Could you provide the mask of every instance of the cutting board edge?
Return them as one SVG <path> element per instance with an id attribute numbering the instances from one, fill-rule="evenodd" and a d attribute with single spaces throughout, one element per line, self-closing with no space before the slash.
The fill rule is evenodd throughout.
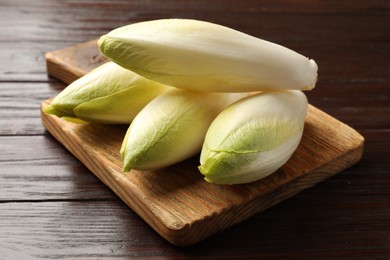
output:
<path id="1" fill-rule="evenodd" d="M 191 226 L 187 225 L 178 230 L 174 230 L 170 237 L 170 242 L 177 245 L 188 246 L 221 232 L 234 225 L 240 223 L 261 212 L 314 186 L 323 181 L 332 177 L 353 166 L 362 158 L 364 150 L 364 138 L 359 134 L 362 138 L 360 143 L 343 154 L 333 161 L 328 162 L 318 166 L 316 169 L 311 170 L 309 175 L 308 172 L 293 179 L 284 185 L 282 189 L 277 192 L 270 191 L 259 196 L 255 196 L 241 205 L 235 205 L 230 208 L 225 208 L 218 214 L 211 215 L 194 222 Z M 195 225 L 201 225 L 208 220 L 208 226 L 220 226 L 219 230 L 195 240 L 194 242 L 192 237 L 187 237 L 186 234 L 193 234 L 188 229 L 196 229 Z M 228 221 L 226 225 L 216 224 L 210 219 L 215 218 L 215 222 L 219 222 L 218 216 L 225 212 L 225 213 L 230 211 L 229 218 L 237 221 Z M 337 171 L 332 170 L 335 165 L 339 165 L 340 161 L 344 161 L 344 167 Z M 249 212 L 251 213 L 242 218 L 242 212 Z M 241 215 L 240 218 L 235 218 L 235 212 Z M 300 187 L 295 189 L 291 188 L 291 185 Z M 274 197 L 272 199 L 268 200 L 269 197 Z M 274 196 L 279 196 L 275 200 Z M 266 203 L 267 200 L 271 203 Z"/>

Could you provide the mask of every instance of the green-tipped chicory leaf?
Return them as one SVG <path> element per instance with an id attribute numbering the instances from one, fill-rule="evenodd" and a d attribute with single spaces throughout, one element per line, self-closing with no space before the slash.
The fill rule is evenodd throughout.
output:
<path id="1" fill-rule="evenodd" d="M 220 184 L 238 184 L 252 182 L 270 175 L 286 163 L 296 149 L 301 139 L 304 127 L 304 122 L 308 104 L 306 96 L 300 91 L 289 91 L 265 92 L 247 97 L 236 102 L 222 111 L 212 123 L 208 131 L 202 148 L 199 169 L 208 182 Z"/>
<path id="2" fill-rule="evenodd" d="M 126 68 L 153 80 L 179 88 L 201 91 L 220 92 L 242 92 L 287 89 L 309 90 L 315 87 L 317 79 L 317 65 L 314 60 L 309 59 L 288 48 L 249 35 L 220 25 L 202 21 L 186 19 L 163 19 L 137 23 L 118 28 L 101 37 L 98 42 L 99 49 L 106 57 Z"/>
<path id="3" fill-rule="evenodd" d="M 217 114 L 230 104 L 248 94 L 218 93 L 212 93 L 200 92 L 176 89 L 172 89 L 162 94 L 149 103 L 135 118 L 131 124 L 127 132 L 122 145 L 121 152 L 124 164 L 124 171 L 130 171 L 131 169 L 146 170 L 151 170 L 163 168 L 186 159 L 194 155 L 200 151 L 207 129 Z"/>
<path id="4" fill-rule="evenodd" d="M 72 83 L 53 99 L 50 106 L 45 109 L 45 113 L 56 115 L 72 122 L 92 122 L 116 124 L 128 124 L 144 106 L 161 93 L 167 91 L 170 87 L 147 79 L 112 62 L 109 62 L 100 66 L 84 76 Z"/>

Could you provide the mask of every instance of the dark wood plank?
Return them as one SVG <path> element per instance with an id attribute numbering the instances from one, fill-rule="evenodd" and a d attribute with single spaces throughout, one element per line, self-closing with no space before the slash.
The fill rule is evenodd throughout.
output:
<path id="1" fill-rule="evenodd" d="M 343 176 L 341 174 L 293 198 L 287 203 L 282 203 L 227 231 L 193 246 L 184 249 L 171 246 L 159 238 L 156 233 L 147 226 L 121 202 L 52 202 L 30 203 L 0 203 L 0 251 L 11 257 L 19 256 L 43 258 L 118 257 L 132 256 L 156 258 L 161 257 L 181 257 L 190 256 L 202 259 L 219 258 L 228 259 L 252 257 L 299 258 L 321 257 L 358 258 L 385 258 L 390 255 L 389 242 L 390 223 L 388 218 L 390 207 L 389 201 L 373 201 L 357 199 L 353 190 L 334 191 L 327 184 Z M 366 196 L 379 197 L 372 189 Z M 336 198 L 330 204 L 328 197 Z M 327 196 L 319 196 L 320 192 Z"/>
<path id="2" fill-rule="evenodd" d="M 0 202 L 9 201 L 64 200 L 88 200 L 93 199 L 114 200 L 118 198 L 107 188 L 76 159 L 65 149 L 60 146 L 55 139 L 50 136 L 32 136 L 6 137 L 2 136 L 0 140 Z"/>
<path id="3" fill-rule="evenodd" d="M 327 83 L 319 82 L 318 86 L 313 91 L 307 92 L 308 100 L 314 105 L 358 130 L 390 129 L 390 92 L 389 83 L 380 82 L 376 83 L 372 82 L 343 82 L 345 83 L 329 82 Z"/>
<path id="4" fill-rule="evenodd" d="M 0 204 L 0 250 L 2 259 L 14 259 L 18 257 L 22 259 L 29 259 L 33 257 L 50 259 L 90 257 L 95 258 L 111 256 L 151 256 L 160 254 L 159 247 L 166 243 L 162 240 L 135 215 L 119 202 L 91 202 L 66 202 L 4 203 Z"/>
<path id="5" fill-rule="evenodd" d="M 32 165 L 28 166 L 28 171 L 26 166 L 16 165 L 4 165 L 0 164 L 1 169 L 0 178 L 1 185 L 0 198 L 0 202 L 37 201 L 79 200 L 117 200 L 117 197 L 96 178 L 91 174 L 89 170 L 82 165 L 55 165 L 55 162 L 50 162 L 54 165 Z"/>
<path id="6" fill-rule="evenodd" d="M 21 165 L 28 166 L 33 164 L 38 165 L 46 165 L 52 162 L 59 165 L 70 165 L 79 164 L 79 162 L 69 153 L 64 149 L 60 148 L 55 140 L 49 136 L 2 136 L 0 139 L 0 147 L 2 148 L 0 151 L 0 161 L 2 166 L 11 165 Z"/>
<path id="7" fill-rule="evenodd" d="M 40 118 L 40 104 L 43 100 L 56 95 L 66 86 L 61 83 L 30 83 L 16 82 L 18 83 L 10 82 L 0 82 L 0 136 L 5 135 L 38 135 L 44 133 L 44 129 L 42 126 Z"/>

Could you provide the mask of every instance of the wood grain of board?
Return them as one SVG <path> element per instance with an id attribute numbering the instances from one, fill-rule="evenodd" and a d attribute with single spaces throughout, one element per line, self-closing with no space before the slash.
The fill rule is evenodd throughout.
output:
<path id="1" fill-rule="evenodd" d="M 297 150 L 288 162 L 277 172 L 262 180 L 244 185 L 216 185 L 205 182 L 197 169 L 198 163 L 197 156 L 178 164 L 154 172 L 140 171 L 122 172 L 122 163 L 119 153 L 120 146 L 126 130 L 126 126 L 101 125 L 97 124 L 79 125 L 70 123 L 51 115 L 41 114 L 43 124 L 51 134 L 96 175 L 103 182 L 115 192 L 121 199 L 165 239 L 174 244 L 184 246 L 193 244 L 244 220 L 263 210 L 284 200 L 338 173 L 359 161 L 363 153 L 364 138 L 352 128 L 314 107 L 309 105 L 303 138 Z M 52 76 L 69 83 L 86 73 L 104 61 L 103 57 L 96 60 L 99 56 L 95 41 L 82 44 L 46 54 L 48 72 Z M 42 102 L 42 109 L 49 105 L 50 99 Z"/>

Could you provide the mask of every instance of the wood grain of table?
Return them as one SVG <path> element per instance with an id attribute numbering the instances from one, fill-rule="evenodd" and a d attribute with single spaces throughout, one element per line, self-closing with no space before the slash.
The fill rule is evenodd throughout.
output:
<path id="1" fill-rule="evenodd" d="M 269 1 L 241 1 L 237 0 L 211 1 L 124 1 L 87 0 L 77 1 L 43 0 L 0 0 L 0 259 L 81 258 L 125 258 L 140 257 L 152 259 L 181 259 L 185 258 L 222 259 L 295 258 L 390 259 L 390 3 L 384 0 L 362 1 Z M 193 18 L 222 24 L 258 37 L 284 45 L 316 60 L 319 66 L 319 81 L 315 90 L 307 93 L 310 103 L 359 131 L 366 139 L 364 156 L 358 164 L 323 182 L 221 233 L 190 247 L 183 248 L 171 245 L 160 237 L 46 131 L 41 124 L 39 106 L 42 101 L 54 96 L 64 88 L 65 84 L 47 76 L 44 58 L 46 52 L 95 39 L 117 27 L 139 21 L 170 17 Z"/>

